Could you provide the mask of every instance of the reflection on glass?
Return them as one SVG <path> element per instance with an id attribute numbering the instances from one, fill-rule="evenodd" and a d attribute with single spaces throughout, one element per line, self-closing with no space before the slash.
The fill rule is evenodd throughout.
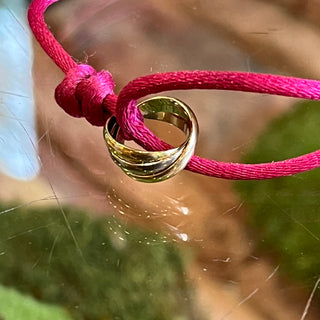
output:
<path id="1" fill-rule="evenodd" d="M 37 152 L 37 145 L 35 129 L 33 90 L 31 71 L 32 61 L 32 53 L 30 35 L 26 22 L 25 11 L 26 4 L 22 1 L 8 1 L 3 0 L 0 3 L 0 66 L 1 73 L 0 82 L 0 170 L 9 175 L 16 178 L 25 180 L 34 178 L 37 174 L 39 170 L 39 166 Z"/>
<path id="2" fill-rule="evenodd" d="M 43 166 L 40 186 L 34 194 L 34 184 L 16 184 L 14 191 L 24 190 L 22 199 L 0 205 L 0 296 L 21 305 L 29 300 L 33 317 L 43 309 L 45 319 L 171 319 L 266 320 L 319 319 L 319 265 L 318 170 L 290 178 L 256 182 L 235 183 L 184 172 L 159 184 L 148 185 L 131 180 L 112 163 L 103 140 L 101 128 L 94 128 L 84 120 L 73 119 L 60 110 L 53 99 L 53 90 L 64 76 L 35 44 L 34 82 L 39 117 L 40 155 Z M 320 77 L 310 51 L 317 45 L 314 36 L 319 32 L 310 22 L 311 5 L 284 11 L 285 1 L 268 2 L 256 0 L 221 2 L 201 0 L 168 1 L 145 0 L 141 1 L 66 0 L 57 3 L 49 10 L 46 19 L 54 33 L 74 58 L 87 61 L 97 69 L 109 69 L 114 76 L 118 90 L 134 77 L 152 72 L 192 69 L 217 69 L 280 73 Z M 196 154 L 226 161 L 264 161 L 275 160 L 317 149 L 318 105 L 308 104 L 292 110 L 293 99 L 229 92 L 173 92 L 174 96 L 192 106 L 201 126 Z M 173 128 L 160 126 L 151 128 L 159 136 L 173 138 Z M 9 311 L 0 307 L 0 316 L 10 320 Z M 8 90 L 16 93 L 15 85 Z"/>

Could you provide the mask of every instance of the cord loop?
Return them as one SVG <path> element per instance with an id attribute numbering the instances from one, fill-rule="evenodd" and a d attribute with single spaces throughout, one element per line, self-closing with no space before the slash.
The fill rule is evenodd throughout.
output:
<path id="1" fill-rule="evenodd" d="M 37 40 L 48 55 L 67 76 L 57 88 L 55 95 L 57 103 L 69 114 L 76 117 L 85 117 L 92 125 L 103 126 L 109 115 L 115 115 L 121 129 L 122 137 L 126 140 L 133 139 L 148 150 L 160 151 L 170 148 L 144 125 L 142 116 L 136 105 L 138 99 L 148 95 L 171 90 L 203 89 L 230 90 L 278 95 L 307 99 L 320 100 L 320 81 L 275 75 L 227 71 L 181 71 L 152 74 L 135 79 L 128 83 L 121 91 L 118 98 L 113 92 L 114 84 L 112 77 L 107 71 L 96 72 L 90 65 L 78 65 L 53 36 L 44 20 L 44 13 L 48 6 L 60 0 L 33 0 L 30 5 L 28 15 L 30 26 Z M 320 150 L 307 154 L 277 162 L 254 164 L 228 163 L 193 156 L 186 167 L 188 170 L 210 176 L 228 179 L 245 179 L 256 180 L 287 176 L 320 167 Z"/>

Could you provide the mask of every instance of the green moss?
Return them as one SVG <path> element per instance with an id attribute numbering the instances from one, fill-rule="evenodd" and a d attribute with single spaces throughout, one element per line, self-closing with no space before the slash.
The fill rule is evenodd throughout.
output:
<path id="1" fill-rule="evenodd" d="M 4 320 L 58 320 L 72 320 L 63 309 L 55 306 L 42 303 L 40 303 L 34 299 L 28 296 L 21 294 L 15 290 L 1 286 L 0 287 L 0 318 Z"/>
<path id="2" fill-rule="evenodd" d="M 174 244 L 162 236 L 135 228 L 125 226 L 112 218 L 93 219 L 84 213 L 66 208 L 65 212 L 78 245 L 78 250 L 59 209 L 19 209 L 0 215 L 0 283 L 26 293 L 31 294 L 39 300 L 64 306 L 75 319 L 102 320 L 106 319 L 137 320 L 193 319 L 193 309 L 190 297 L 190 287 L 185 278 L 185 268 L 183 256 Z"/>
<path id="3" fill-rule="evenodd" d="M 249 210 L 249 218 L 251 225 L 255 227 L 256 234 L 261 244 L 260 248 L 276 253 L 281 266 L 291 277 L 300 281 L 314 283 L 314 278 L 319 276 L 320 266 L 320 170 L 316 169 L 296 176 L 260 181 L 245 181 L 237 182 L 236 186 Z M 314 151 L 320 148 L 320 102 L 304 102 L 298 104 L 292 111 L 271 123 L 267 129 L 259 138 L 253 150 L 248 153 L 243 160 L 248 163 L 254 163 L 281 160 Z"/>

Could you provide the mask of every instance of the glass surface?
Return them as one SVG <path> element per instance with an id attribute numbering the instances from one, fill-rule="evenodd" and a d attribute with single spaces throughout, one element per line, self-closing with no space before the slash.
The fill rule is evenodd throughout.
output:
<path id="1" fill-rule="evenodd" d="M 0 284 L 6 288 L 13 288 L 24 297 L 11 297 L 22 307 L 22 301 L 31 297 L 42 304 L 57 307 L 64 318 L 93 320 L 112 319 L 166 320 L 199 319 L 226 320 L 319 319 L 320 227 L 318 170 L 288 178 L 257 182 L 235 182 L 202 176 L 185 171 L 166 181 L 154 184 L 146 184 L 129 179 L 111 160 L 103 139 L 102 128 L 91 126 L 86 120 L 73 118 L 60 109 L 54 100 L 54 89 L 62 80 L 64 75 L 34 41 L 33 74 L 41 173 L 35 180 L 23 182 L 1 175 L 0 248 Z M 218 1 L 196 0 L 139 0 L 65 0 L 52 5 L 45 16 L 51 30 L 64 47 L 77 61 L 86 62 L 98 70 L 105 69 L 112 73 L 116 84 L 116 94 L 131 80 L 145 74 L 178 70 L 235 70 L 320 78 L 318 12 L 314 1 L 278 1 L 240 0 Z M 182 100 L 194 110 L 201 129 L 195 154 L 217 160 L 237 162 L 271 161 L 299 155 L 319 148 L 318 137 L 320 118 L 317 105 L 310 104 L 297 107 L 297 99 L 237 92 L 196 90 L 162 93 Z M 159 123 L 150 125 L 156 134 L 178 146 L 182 138 L 173 128 Z M 0 319 L 5 314 L 0 305 Z"/>

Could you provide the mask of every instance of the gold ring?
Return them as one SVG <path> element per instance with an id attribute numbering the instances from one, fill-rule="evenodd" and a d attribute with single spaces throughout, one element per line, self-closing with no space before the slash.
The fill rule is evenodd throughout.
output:
<path id="1" fill-rule="evenodd" d="M 144 118 L 167 122 L 175 126 L 181 130 L 186 134 L 186 140 L 178 147 L 163 151 L 153 151 L 139 150 L 125 145 L 123 140 L 119 139 L 119 134 L 120 128 L 115 117 L 111 117 L 107 122 L 104 128 L 104 137 L 112 159 L 127 175 L 136 180 L 143 182 L 157 182 L 165 180 L 175 175 L 185 167 L 192 156 L 194 152 L 198 134 L 198 125 L 196 117 L 190 108 L 181 101 L 174 98 L 166 97 L 154 97 L 139 103 L 137 106 L 140 110 Z"/>

